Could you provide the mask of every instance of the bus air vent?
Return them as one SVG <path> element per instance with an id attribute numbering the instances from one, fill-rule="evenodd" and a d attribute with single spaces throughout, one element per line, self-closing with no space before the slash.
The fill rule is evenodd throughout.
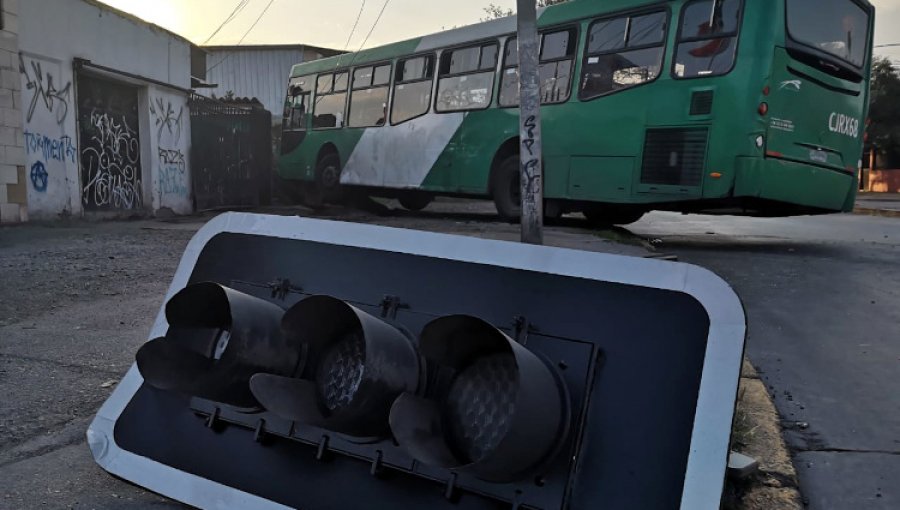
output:
<path id="1" fill-rule="evenodd" d="M 690 128 L 688 129 L 647 129 L 644 149 L 641 178 L 641 184 L 688 186 L 700 186 L 707 150 L 708 128 Z"/>
<path id="2" fill-rule="evenodd" d="M 708 115 L 712 113 L 712 109 L 714 97 L 714 92 L 711 90 L 707 90 L 703 91 L 696 91 L 692 94 L 690 110 L 690 116 L 703 115 Z"/>

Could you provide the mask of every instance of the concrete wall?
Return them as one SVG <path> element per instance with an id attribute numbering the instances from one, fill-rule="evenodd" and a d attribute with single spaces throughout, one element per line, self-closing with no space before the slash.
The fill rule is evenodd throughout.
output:
<path id="1" fill-rule="evenodd" d="M 286 95 L 287 84 L 292 66 L 298 63 L 322 58 L 322 54 L 310 48 L 260 47 L 240 48 L 236 49 L 228 47 L 206 47 L 207 54 L 207 83 L 219 85 L 211 89 L 202 89 L 198 92 L 210 98 L 213 94 L 222 99 L 230 90 L 237 97 L 257 98 L 273 116 L 273 124 L 280 124 Z"/>
<path id="2" fill-rule="evenodd" d="M 84 214 L 87 206 L 103 203 L 112 212 L 142 212 L 167 207 L 182 213 L 191 211 L 188 158 L 190 137 L 190 120 L 186 104 L 186 92 L 152 84 L 150 79 L 187 90 L 190 86 L 190 44 L 185 40 L 163 30 L 89 0 L 28 0 L 21 3 L 18 69 L 20 73 L 27 173 L 43 177 L 31 178 L 28 187 L 28 214 L 35 219 Z M 97 106 L 80 101 L 87 91 L 78 91 L 78 77 L 82 73 L 133 87 L 138 99 L 137 126 L 131 126 L 121 118 L 92 113 Z M 101 154 L 82 168 L 82 157 L 92 141 L 80 139 L 84 122 L 93 124 L 93 136 L 100 136 L 111 151 L 125 142 L 134 146 L 134 168 L 141 168 L 138 176 L 123 183 L 120 169 L 109 170 L 108 154 Z M 75 70 L 76 58 L 117 71 L 108 73 L 89 67 Z"/>
<path id="3" fill-rule="evenodd" d="M 27 220 L 27 176 L 25 170 L 25 161 L 21 114 L 21 97 L 18 67 L 19 0 L 2 0 L 3 29 L 0 33 L 0 223 L 18 222 Z"/>

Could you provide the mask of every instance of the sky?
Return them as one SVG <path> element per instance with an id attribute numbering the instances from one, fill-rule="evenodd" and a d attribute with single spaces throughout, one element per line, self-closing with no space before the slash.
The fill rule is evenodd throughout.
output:
<path id="1" fill-rule="evenodd" d="M 516 0 L 383 0 L 100 0 L 106 3 L 183 36 L 197 44 L 203 44 L 239 3 L 247 2 L 245 7 L 208 44 L 236 44 L 247 34 L 242 44 L 290 44 L 299 43 L 332 48 L 353 50 L 401 40 L 479 21 L 484 16 L 483 7 L 492 2 L 502 7 L 515 7 Z M 900 43 L 900 0 L 870 0 L 877 8 L 876 45 Z M 900 66 L 900 47 L 876 49 L 876 54 L 888 56 Z M 356 29 L 351 38 L 351 31 L 363 4 L 365 4 Z M 252 30 L 247 32 L 271 2 L 270 7 Z M 389 2 L 376 26 L 376 21 L 386 1 Z"/>

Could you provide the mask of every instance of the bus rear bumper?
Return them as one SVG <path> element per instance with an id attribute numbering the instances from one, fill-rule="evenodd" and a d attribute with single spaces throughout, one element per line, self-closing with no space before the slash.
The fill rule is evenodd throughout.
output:
<path id="1" fill-rule="evenodd" d="M 736 162 L 736 176 L 733 196 L 737 198 L 752 197 L 776 202 L 837 212 L 852 212 L 857 181 L 854 175 L 811 165 L 773 158 L 739 157 Z"/>

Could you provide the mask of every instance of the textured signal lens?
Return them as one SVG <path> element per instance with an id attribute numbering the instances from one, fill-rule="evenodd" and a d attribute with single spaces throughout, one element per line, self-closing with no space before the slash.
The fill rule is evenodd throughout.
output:
<path id="1" fill-rule="evenodd" d="M 515 402 L 518 391 L 518 383 L 517 368 L 514 356 L 509 353 L 501 353 L 480 358 L 461 371 L 451 384 L 447 398 L 446 409 L 451 446 L 466 462 L 477 462 L 485 457 L 496 448 L 509 431 L 515 411 Z"/>
<path id="2" fill-rule="evenodd" d="M 316 373 L 316 385 L 321 401 L 328 410 L 333 412 L 349 405 L 359 388 L 362 378 L 365 365 L 365 342 L 360 331 L 348 335 L 336 342 L 330 345 L 322 357 Z"/>

